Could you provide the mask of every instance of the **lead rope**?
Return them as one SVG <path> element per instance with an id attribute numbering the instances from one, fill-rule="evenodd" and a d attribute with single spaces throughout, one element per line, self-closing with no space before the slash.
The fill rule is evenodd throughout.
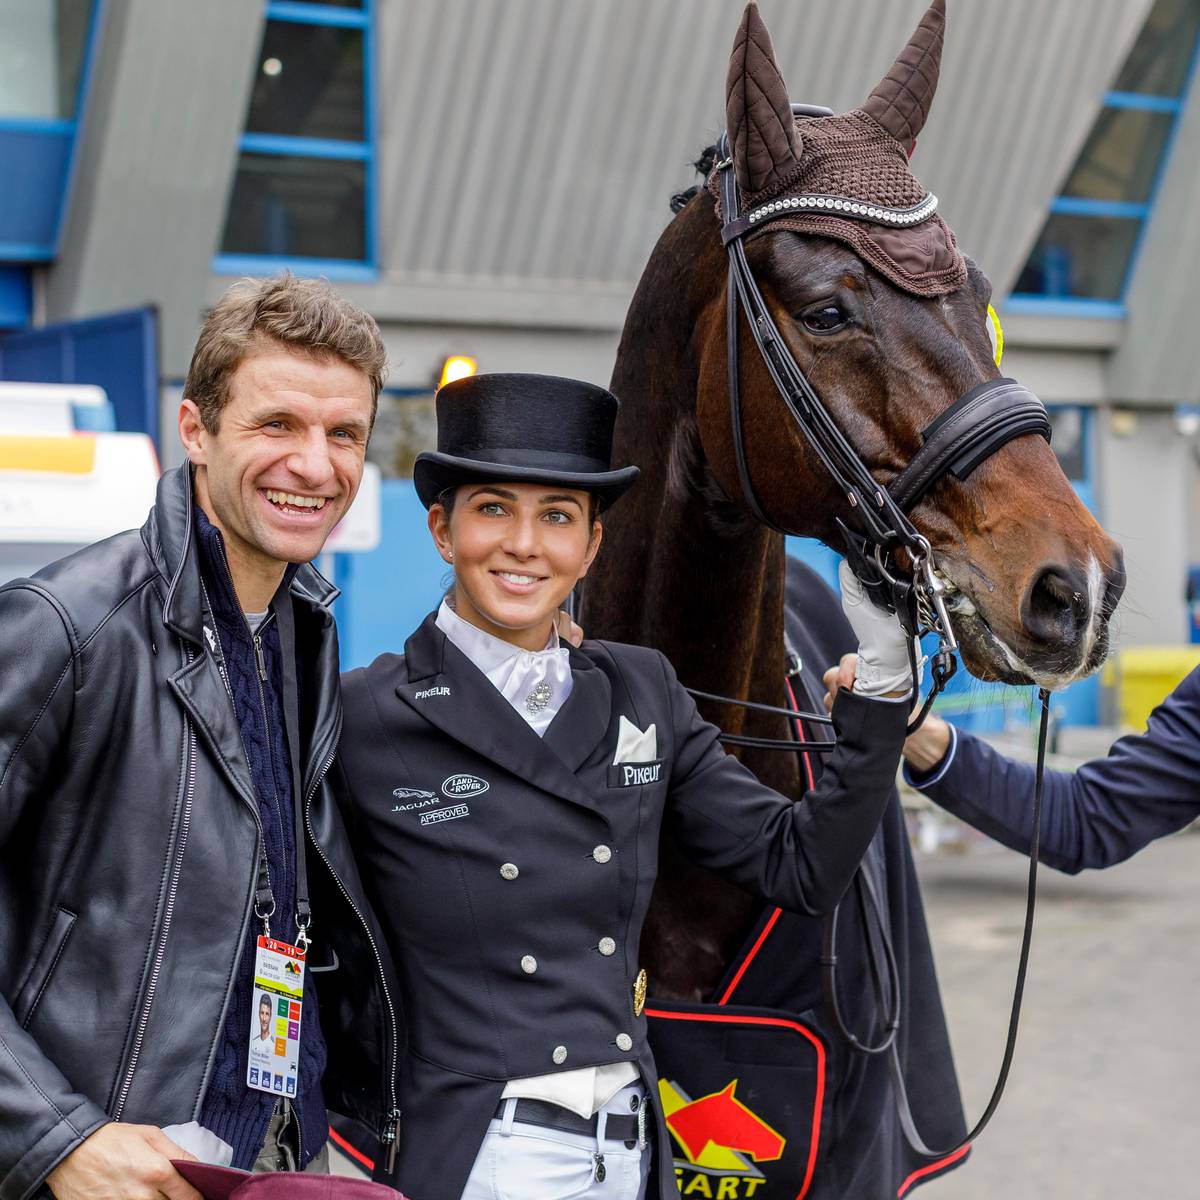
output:
<path id="1" fill-rule="evenodd" d="M 882 903 L 869 873 L 861 865 L 855 878 L 864 919 L 872 982 L 883 1018 L 883 1032 L 880 1042 L 868 1045 L 851 1031 L 842 1016 L 837 997 L 837 924 L 840 906 L 825 920 L 821 961 L 823 990 L 836 1031 L 853 1052 L 870 1057 L 886 1053 L 890 1077 L 895 1091 L 898 1114 L 905 1137 L 916 1154 L 936 1160 L 951 1157 L 974 1142 L 990 1122 L 1003 1096 L 1014 1058 L 1031 945 L 1036 901 L 1050 692 L 1042 687 L 1038 692 L 1040 713 L 1025 917 L 1006 1043 L 998 1076 L 986 1108 L 974 1127 L 951 1148 L 931 1150 L 916 1127 L 895 1040 L 901 1023 L 901 989 L 898 966 L 885 921 Z M 788 683 L 788 708 L 738 700 L 688 688 L 693 697 L 788 716 L 790 727 L 805 733 L 802 722 L 833 723 L 826 715 L 800 712 Z M 805 753 L 815 750 L 832 750 L 837 743 L 811 741 L 805 736 L 779 741 L 722 735 L 722 742 Z M 883 981 L 870 932 L 868 908 L 873 912 L 891 992 L 890 1004 L 885 1000 Z"/>
<path id="2" fill-rule="evenodd" d="M 897 1094 L 898 1109 L 903 1130 L 913 1149 L 923 1156 L 940 1159 L 954 1155 L 975 1141 L 994 1115 L 1004 1091 L 1014 1056 L 1031 944 L 1036 896 L 1044 786 L 1045 758 L 1048 733 L 1049 709 L 1049 691 L 1043 688 L 1038 692 L 1041 708 L 1036 766 L 1027 892 L 1026 913 L 1005 1051 L 993 1093 L 979 1121 L 959 1142 L 949 1149 L 935 1150 L 929 1148 L 919 1134 L 913 1118 L 898 1057 L 894 1048 L 889 1058 L 889 1068 Z"/>
<path id="3" fill-rule="evenodd" d="M 836 933 L 838 909 L 827 919 L 822 957 L 823 989 L 836 1030 L 854 1052 L 870 1057 L 887 1051 L 888 1070 L 895 1090 L 898 1114 L 905 1137 L 914 1151 L 931 1159 L 950 1158 L 974 1142 L 993 1118 L 1005 1089 L 1014 1057 L 1031 945 L 1036 897 L 1049 709 L 1049 691 L 1039 688 L 1040 715 L 1025 919 L 1005 1049 L 996 1082 L 985 1110 L 973 1128 L 951 1148 L 930 1149 L 916 1127 L 895 1040 L 900 1021 L 900 992 L 898 968 L 886 929 L 884 908 L 869 872 L 861 866 L 856 878 L 866 929 L 870 968 L 877 1001 L 883 1016 L 884 1036 L 877 1045 L 866 1045 L 849 1030 L 842 1017 L 836 991 Z M 870 933 L 870 912 L 883 947 L 887 975 L 891 975 L 891 1001 L 888 1005 Z"/>

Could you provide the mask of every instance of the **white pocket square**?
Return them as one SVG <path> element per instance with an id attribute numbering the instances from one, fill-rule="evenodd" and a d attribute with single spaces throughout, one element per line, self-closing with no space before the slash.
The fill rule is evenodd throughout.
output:
<path id="1" fill-rule="evenodd" d="M 613 764 L 654 761 L 657 757 L 657 748 L 656 725 L 652 722 L 644 732 L 622 715 L 619 719 L 618 741 Z"/>

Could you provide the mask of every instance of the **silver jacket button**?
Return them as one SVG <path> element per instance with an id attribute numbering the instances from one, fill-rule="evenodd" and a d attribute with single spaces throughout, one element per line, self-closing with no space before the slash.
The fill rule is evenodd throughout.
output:
<path id="1" fill-rule="evenodd" d="M 538 968 L 537 959 L 530 955 L 522 956 L 520 963 L 522 971 L 528 974 L 532 974 L 536 972 Z"/>
<path id="2" fill-rule="evenodd" d="M 631 1050 L 633 1046 L 632 1038 L 626 1033 L 619 1033 L 615 1040 L 617 1048 L 623 1052 L 627 1052 Z"/>
<path id="3" fill-rule="evenodd" d="M 500 866 L 500 873 L 503 879 L 510 881 L 517 879 L 519 875 L 519 869 L 514 863 L 506 862 Z"/>
<path id="4" fill-rule="evenodd" d="M 610 937 L 603 937 L 598 944 L 598 949 L 601 955 L 610 956 L 614 954 L 616 949 L 616 943 L 614 939 Z"/>
<path id="5" fill-rule="evenodd" d="M 609 862 L 612 856 L 612 850 L 606 845 L 601 844 L 595 847 L 592 852 L 592 856 L 595 861 L 600 864 L 604 864 Z"/>
<path id="6" fill-rule="evenodd" d="M 568 1054 L 566 1046 L 559 1045 L 555 1047 L 552 1053 L 552 1060 L 557 1065 L 561 1065 L 566 1061 Z"/>

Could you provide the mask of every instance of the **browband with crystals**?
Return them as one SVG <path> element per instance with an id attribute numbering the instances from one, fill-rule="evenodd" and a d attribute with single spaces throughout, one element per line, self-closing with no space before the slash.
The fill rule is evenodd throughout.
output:
<path id="1" fill-rule="evenodd" d="M 935 214 L 939 199 L 932 193 L 927 193 L 917 205 L 903 210 L 824 194 L 809 194 L 785 197 L 761 206 L 724 225 L 721 238 L 725 244 L 757 225 L 774 218 L 801 212 L 823 213 L 897 227 L 905 227 L 921 223 Z"/>

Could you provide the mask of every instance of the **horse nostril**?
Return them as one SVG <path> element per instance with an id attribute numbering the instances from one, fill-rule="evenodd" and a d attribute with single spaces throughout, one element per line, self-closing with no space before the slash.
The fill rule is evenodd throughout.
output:
<path id="1" fill-rule="evenodd" d="M 1038 639 L 1049 642 L 1064 640 L 1073 642 L 1091 617 L 1086 578 L 1068 568 L 1056 565 L 1042 570 L 1029 589 L 1022 607 L 1022 615 L 1027 631 Z"/>
<path id="2" fill-rule="evenodd" d="M 1123 594 L 1126 584 L 1126 576 L 1122 550 L 1117 546 L 1112 556 L 1112 564 L 1106 572 L 1106 579 L 1105 590 L 1101 606 L 1102 615 L 1106 621 L 1112 616 Z"/>

